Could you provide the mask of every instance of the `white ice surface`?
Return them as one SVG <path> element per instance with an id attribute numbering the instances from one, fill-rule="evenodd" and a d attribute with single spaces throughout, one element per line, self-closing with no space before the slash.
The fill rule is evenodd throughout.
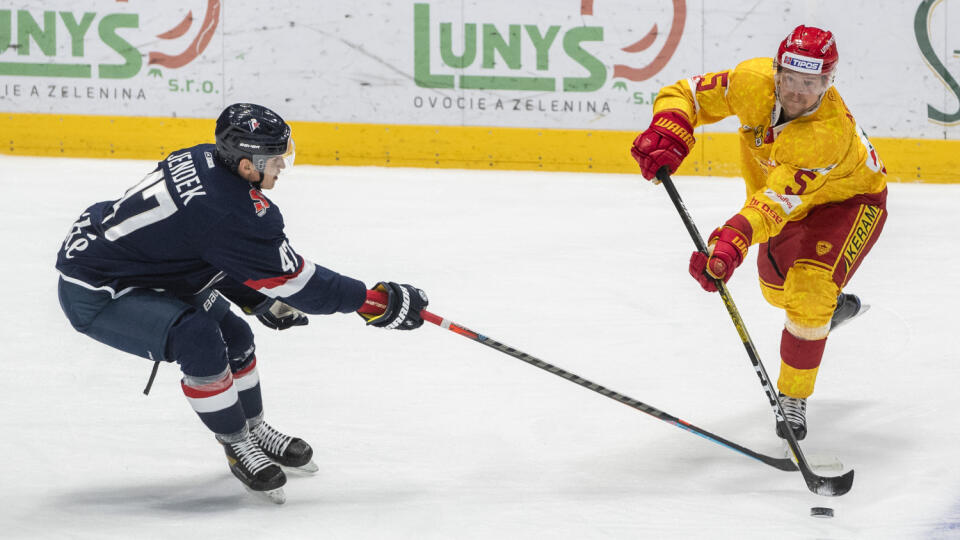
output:
<path id="1" fill-rule="evenodd" d="M 829 500 L 809 493 L 799 475 L 776 470 L 431 324 L 411 334 L 366 328 L 355 315 L 315 316 L 308 326 L 276 334 L 254 321 L 267 420 L 311 442 L 320 473 L 289 478 L 286 504 L 278 507 L 253 498 L 229 472 L 221 450 L 182 397 L 176 365 L 162 365 L 150 397 L 141 394 L 152 364 L 105 347 L 71 330 L 56 301 L 54 256 L 70 224 L 89 203 L 118 197 L 153 167 L 142 161 L 53 159 L 0 156 L 3 243 L 0 375 L 0 538 L 364 538 L 456 539 L 572 538 L 960 538 L 958 295 L 960 185 L 890 185 L 888 227 L 849 288 L 874 307 L 831 337 L 808 415 L 811 433 L 802 445 L 807 455 L 834 455 L 857 472 L 852 492 Z M 285 213 L 288 235 L 299 254 L 367 283 L 390 280 L 413 283 L 429 292 L 433 312 L 760 452 L 780 453 L 769 406 L 719 297 L 700 291 L 685 269 L 692 244 L 665 192 L 635 176 L 296 166 L 270 195 Z M 783 315 L 759 296 L 753 252 L 729 286 L 770 373 L 776 376 Z M 729 217 L 743 203 L 742 181 L 722 178 L 677 178 L 677 185 L 703 234 Z M 833 506 L 835 519 L 809 517 L 810 506 Z"/>

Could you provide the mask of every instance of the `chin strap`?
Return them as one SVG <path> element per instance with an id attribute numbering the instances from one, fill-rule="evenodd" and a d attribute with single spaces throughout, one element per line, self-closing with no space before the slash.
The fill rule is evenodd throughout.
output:
<path id="1" fill-rule="evenodd" d="M 264 175 L 262 171 L 258 171 L 259 176 L 259 180 L 255 182 L 249 182 L 253 188 L 257 190 L 258 191 L 262 191 L 262 183 L 264 179 Z"/>

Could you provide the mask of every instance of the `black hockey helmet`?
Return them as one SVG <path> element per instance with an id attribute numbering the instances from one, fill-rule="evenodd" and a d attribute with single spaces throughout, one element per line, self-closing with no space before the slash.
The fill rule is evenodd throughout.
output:
<path id="1" fill-rule="evenodd" d="M 229 106 L 221 113 L 216 122 L 215 134 L 218 159 L 235 173 L 242 158 L 250 159 L 257 171 L 263 173 L 270 158 L 281 156 L 292 161 L 293 143 L 290 137 L 291 129 L 279 115 L 270 109 L 260 105 L 248 103 L 237 103 Z"/>

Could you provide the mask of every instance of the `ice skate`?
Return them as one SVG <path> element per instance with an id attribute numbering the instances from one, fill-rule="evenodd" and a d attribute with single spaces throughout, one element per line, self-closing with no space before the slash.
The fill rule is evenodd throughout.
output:
<path id="1" fill-rule="evenodd" d="M 218 434 L 217 439 L 223 445 L 231 471 L 251 492 L 264 497 L 276 504 L 283 504 L 286 500 L 284 491 L 282 487 L 286 482 L 286 477 L 281 468 L 272 462 L 258 445 L 257 440 L 246 428 L 239 439 L 234 441 L 226 441 Z"/>
<path id="2" fill-rule="evenodd" d="M 863 304 L 857 295 L 852 294 L 840 293 L 837 299 L 837 305 L 831 320 L 830 331 L 863 314 L 870 309 L 870 304 Z"/>
<path id="3" fill-rule="evenodd" d="M 282 466 L 309 473 L 316 473 L 319 468 L 312 460 L 312 447 L 302 439 L 283 434 L 265 422 L 261 421 L 251 428 L 251 432 L 265 455 L 274 462 Z"/>
<path id="4" fill-rule="evenodd" d="M 792 398 L 778 392 L 778 397 L 787 419 L 787 423 L 793 431 L 797 441 L 803 440 L 807 434 L 805 414 L 806 406 L 806 398 Z M 807 462 L 811 469 L 823 471 L 840 471 L 844 469 L 844 465 L 837 456 L 833 455 L 813 453 L 805 456 Z M 777 423 L 776 433 L 783 441 L 783 449 L 785 456 L 796 463 L 796 459 L 786 439 L 786 435 L 782 423 Z"/>
<path id="5" fill-rule="evenodd" d="M 781 406 L 786 417 L 786 423 L 792 430 L 797 441 L 803 440 L 806 436 L 807 430 L 805 415 L 806 405 L 806 399 L 789 397 L 779 392 L 778 397 Z M 778 422 L 776 428 L 777 435 L 783 439 L 787 438 L 785 430 L 785 426 L 783 422 Z"/>

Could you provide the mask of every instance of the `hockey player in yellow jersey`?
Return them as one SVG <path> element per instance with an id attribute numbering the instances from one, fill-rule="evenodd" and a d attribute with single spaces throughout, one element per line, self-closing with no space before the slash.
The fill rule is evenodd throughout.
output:
<path id="1" fill-rule="evenodd" d="M 746 200 L 742 208 L 709 236 L 709 256 L 695 251 L 690 261 L 689 272 L 707 291 L 717 291 L 713 279 L 728 280 L 752 246 L 757 244 L 759 280 L 765 300 L 787 312 L 780 345 L 781 365 L 777 385 L 788 423 L 799 441 L 806 436 L 806 399 L 812 394 L 829 331 L 863 310 L 858 296 L 841 292 L 878 239 L 887 217 L 885 169 L 876 151 L 832 85 L 839 56 L 832 32 L 800 25 L 783 40 L 775 58 L 756 58 L 739 63 L 735 68 L 694 77 L 663 88 L 654 103 L 654 114 L 650 127 L 638 136 L 631 151 L 646 178 L 652 180 L 662 166 L 674 173 L 695 143 L 693 128 L 735 115 L 739 121 L 740 164 L 746 187 Z M 783 438 L 785 426 L 777 425 L 777 433 Z"/>

